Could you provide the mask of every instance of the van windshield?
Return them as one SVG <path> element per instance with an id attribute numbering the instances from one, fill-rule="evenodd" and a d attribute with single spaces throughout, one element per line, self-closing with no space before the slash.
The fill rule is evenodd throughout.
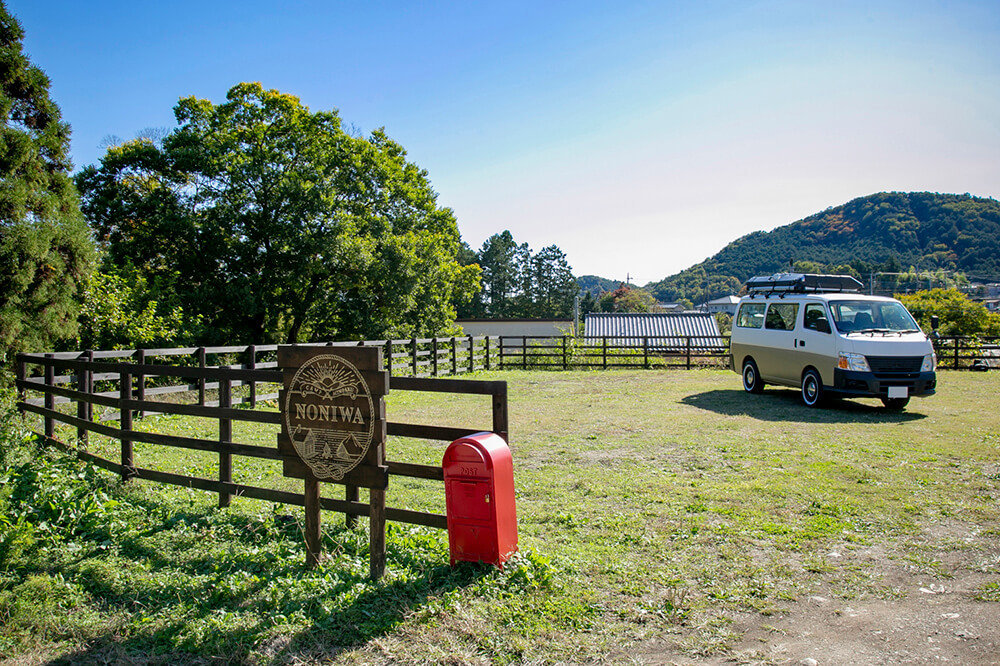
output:
<path id="1" fill-rule="evenodd" d="M 901 303 L 893 301 L 834 301 L 829 304 L 837 330 L 842 333 L 891 333 L 916 332 L 920 330 L 914 319 Z"/>

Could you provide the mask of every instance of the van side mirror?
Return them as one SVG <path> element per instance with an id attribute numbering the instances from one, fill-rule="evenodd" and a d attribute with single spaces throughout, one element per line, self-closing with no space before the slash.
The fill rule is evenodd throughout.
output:
<path id="1" fill-rule="evenodd" d="M 826 333 L 830 333 L 831 329 L 828 320 L 824 317 L 823 317 L 816 320 L 815 327 L 818 332 Z"/>
<path id="2" fill-rule="evenodd" d="M 939 316 L 937 315 L 932 315 L 931 318 L 931 327 L 933 331 L 937 331 L 937 330 L 939 326 Z"/>

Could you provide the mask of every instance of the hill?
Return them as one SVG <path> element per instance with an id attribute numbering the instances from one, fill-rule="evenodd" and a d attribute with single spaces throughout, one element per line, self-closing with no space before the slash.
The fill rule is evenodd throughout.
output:
<path id="1" fill-rule="evenodd" d="M 947 270 L 994 277 L 1000 274 L 1000 202 L 993 199 L 961 195 L 922 192 L 908 193 L 874 193 L 767 232 L 754 232 L 731 243 L 718 253 L 703 262 L 646 287 L 661 301 L 687 298 L 696 303 L 738 291 L 748 277 L 787 270 L 790 261 L 809 262 L 829 266 L 849 266 L 861 276 L 873 271 L 898 271 L 912 267 L 921 271 Z"/>
<path id="2" fill-rule="evenodd" d="M 590 292 L 594 297 L 599 297 L 602 293 L 616 289 L 622 282 L 618 280 L 614 280 L 594 275 L 584 275 L 576 278 L 581 293 Z"/>

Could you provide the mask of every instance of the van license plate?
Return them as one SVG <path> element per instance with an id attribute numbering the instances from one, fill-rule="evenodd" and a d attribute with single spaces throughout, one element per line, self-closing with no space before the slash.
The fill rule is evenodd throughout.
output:
<path id="1" fill-rule="evenodd" d="M 903 386 L 899 387 L 888 387 L 888 398 L 904 398 L 908 397 L 908 387 Z"/>

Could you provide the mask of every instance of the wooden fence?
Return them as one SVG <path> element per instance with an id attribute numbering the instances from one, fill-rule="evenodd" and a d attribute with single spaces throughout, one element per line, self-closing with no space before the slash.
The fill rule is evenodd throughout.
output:
<path id="1" fill-rule="evenodd" d="M 729 336 L 673 336 L 501 336 L 497 339 L 498 355 L 496 366 L 501 369 L 519 368 L 524 369 L 619 368 L 682 367 L 689 369 L 697 365 L 726 365 L 729 357 Z"/>
<path id="2" fill-rule="evenodd" d="M 121 476 L 124 482 L 136 478 L 218 493 L 219 506 L 228 506 L 233 496 L 304 506 L 305 495 L 233 482 L 233 455 L 281 461 L 285 456 L 275 447 L 233 442 L 233 421 L 242 421 L 281 426 L 281 413 L 257 408 L 261 401 L 276 398 L 282 375 L 272 358 L 275 346 L 56 353 L 52 354 L 21 354 L 16 357 L 16 381 L 19 409 L 41 416 L 44 441 Z M 392 376 L 390 390 L 489 396 L 493 431 L 508 441 L 507 382 Z M 143 467 L 134 454 L 134 442 L 214 453 L 218 455 L 218 479 L 206 478 Z M 383 516 L 385 520 L 442 528 L 448 526 L 445 515 L 384 506 L 384 493 L 375 493 L 383 503 L 380 511 L 359 500 L 358 488 L 346 485 L 345 499 L 321 498 L 321 508 L 344 513 L 352 526 L 359 515 Z M 155 413 L 204 417 L 218 421 L 218 439 L 183 437 L 134 429 L 135 417 Z M 483 428 L 463 428 L 388 421 L 387 435 L 449 441 L 477 432 Z M 390 460 L 386 460 L 389 475 L 443 481 L 442 467 Z M 88 451 L 91 432 L 120 442 L 120 456 L 113 460 Z M 75 444 L 56 437 L 56 422 L 75 428 Z M 384 567 L 384 552 L 372 554 L 372 576 L 378 578 Z M 186 366 L 169 362 L 184 355 L 198 362 Z M 245 364 L 218 362 L 232 359 L 234 355 L 247 355 Z M 469 367 L 475 367 L 474 353 L 469 353 Z M 170 402 L 162 397 L 172 393 Z M 242 403 L 250 408 L 237 408 Z"/>
<path id="3" fill-rule="evenodd" d="M 933 341 L 938 360 L 938 368 L 976 370 L 1000 370 L 1000 337 L 941 336 Z"/>

